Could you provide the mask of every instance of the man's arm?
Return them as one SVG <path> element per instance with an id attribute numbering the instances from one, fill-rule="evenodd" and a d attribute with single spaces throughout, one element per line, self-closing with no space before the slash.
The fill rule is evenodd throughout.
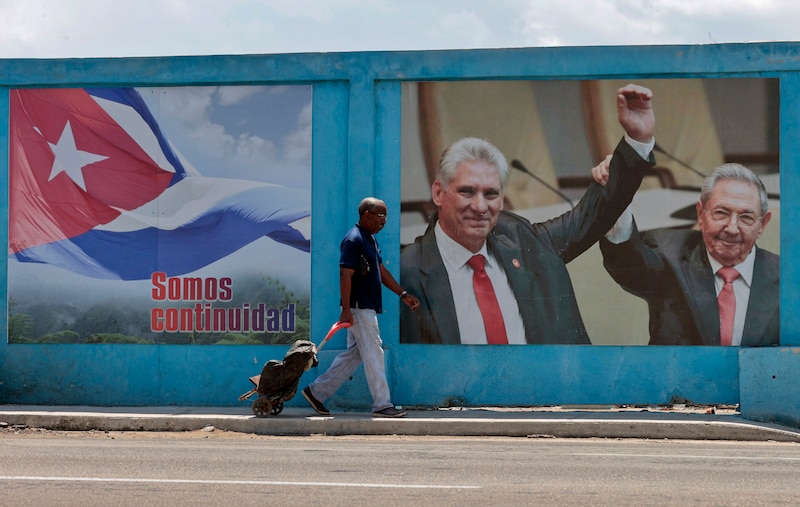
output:
<path id="1" fill-rule="evenodd" d="M 566 264 L 585 251 L 606 234 L 630 203 L 640 184 L 645 171 L 655 165 L 652 153 L 649 160 L 644 160 L 626 141 L 620 141 L 610 162 L 609 178 L 605 186 L 593 182 L 574 209 L 556 218 L 540 224 L 532 224 L 536 237 L 561 258 Z"/>
<path id="2" fill-rule="evenodd" d="M 341 313 L 339 321 L 353 323 L 352 313 L 350 307 L 350 299 L 352 287 L 352 278 L 355 272 L 355 269 L 340 267 L 340 294 L 342 306 L 341 309 Z"/>
<path id="3" fill-rule="evenodd" d="M 534 226 L 544 228 L 542 236 L 547 238 L 552 248 L 565 262 L 569 262 L 582 253 L 602 237 L 612 226 L 630 203 L 641 182 L 644 170 L 653 166 L 652 148 L 654 141 L 655 117 L 652 106 L 652 92 L 647 88 L 629 83 L 617 91 L 618 120 L 625 130 L 625 139 L 618 144 L 612 157 L 606 160 L 609 168 L 603 185 L 593 183 L 574 210 L 546 223 Z"/>
<path id="4" fill-rule="evenodd" d="M 632 236 L 634 228 L 632 209 L 630 204 L 617 220 L 613 227 L 605 234 L 605 239 L 614 244 L 619 244 L 628 241 Z M 591 170 L 593 179 L 599 184 L 605 186 L 608 181 L 611 155 L 609 155 Z"/>
<path id="5" fill-rule="evenodd" d="M 660 254 L 660 236 L 650 234 L 646 239 L 639 232 L 634 221 L 631 226 L 628 238 L 624 241 L 615 243 L 604 237 L 600 242 L 600 247 L 603 257 L 603 265 L 612 278 L 624 289 L 631 293 L 647 299 L 647 296 L 664 290 L 660 284 L 666 277 L 662 274 L 667 269 L 664 260 Z"/>
<path id="6" fill-rule="evenodd" d="M 383 284 L 390 290 L 399 296 L 401 299 L 412 311 L 417 309 L 420 303 L 416 296 L 413 295 L 404 290 L 394 278 L 381 262 L 380 266 L 381 278 Z"/>
<path id="7" fill-rule="evenodd" d="M 605 236 L 600 242 L 600 246 L 604 261 L 604 267 L 616 282 L 629 292 L 639 295 L 648 290 L 653 291 L 653 286 L 649 274 L 651 270 L 658 270 L 662 264 L 656 254 L 648 249 L 643 242 L 633 217 L 631 206 L 628 206 Z M 611 156 L 608 156 L 591 170 L 593 179 L 600 185 L 604 185 L 608 182 Z"/>

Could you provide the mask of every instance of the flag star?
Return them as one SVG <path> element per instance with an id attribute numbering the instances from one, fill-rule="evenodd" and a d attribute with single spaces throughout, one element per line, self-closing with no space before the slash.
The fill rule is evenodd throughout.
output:
<path id="1" fill-rule="evenodd" d="M 86 192 L 86 186 L 82 170 L 86 166 L 105 159 L 109 157 L 77 149 L 74 138 L 73 131 L 68 120 L 57 144 L 48 143 L 55 156 L 51 172 L 48 181 L 50 181 L 62 172 L 65 172 L 75 184 Z"/>

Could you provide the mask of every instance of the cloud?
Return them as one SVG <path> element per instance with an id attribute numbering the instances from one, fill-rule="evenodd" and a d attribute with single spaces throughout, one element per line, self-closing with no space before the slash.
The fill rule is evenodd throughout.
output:
<path id="1" fill-rule="evenodd" d="M 787 0 L 711 0 L 700 2 L 692 0 L 602 0 L 556 3 L 543 0 L 531 0 L 521 14 L 521 31 L 525 39 L 525 45 L 534 46 L 615 45 L 694 44 L 775 40 L 798 40 L 787 19 L 796 19 L 800 11 L 800 4 Z"/>
<path id="2" fill-rule="evenodd" d="M 573 0 L 564 3 L 550 0 L 438 0 L 408 0 L 401 2 L 382 0 L 145 0 L 134 2 L 111 2 L 103 0 L 0 0 L 0 58 L 202 55 L 352 51 L 491 48 L 534 46 L 693 44 L 774 40 L 799 40 L 796 23 L 800 16 L 800 2 L 787 0 Z"/>
<path id="3" fill-rule="evenodd" d="M 181 87 L 177 88 L 169 88 L 141 89 L 159 94 L 158 107 L 155 109 L 162 127 L 176 144 L 190 145 L 202 148 L 205 153 L 221 153 L 229 156 L 234 153 L 236 144 L 235 138 L 227 133 L 224 126 L 210 120 L 209 112 L 213 104 L 218 91 L 218 87 Z M 189 159 L 188 152 L 184 150 Z"/>
<path id="4" fill-rule="evenodd" d="M 285 138 L 284 151 L 286 159 L 291 161 L 310 165 L 311 161 L 311 141 L 312 137 L 311 133 L 312 123 L 312 105 L 310 101 L 301 111 L 297 121 L 295 129 Z"/>
<path id="5" fill-rule="evenodd" d="M 450 37 L 454 36 L 459 38 L 463 34 L 468 34 L 473 45 L 477 47 L 483 47 L 492 37 L 492 31 L 478 14 L 471 11 L 464 10 L 454 13 L 447 13 L 438 24 L 438 35 Z"/>
<path id="6" fill-rule="evenodd" d="M 263 91 L 264 90 L 264 86 L 226 86 L 217 89 L 217 95 L 219 102 L 219 104 L 225 106 L 238 104 L 243 100 Z M 278 93 L 278 89 L 284 87 L 274 87 L 276 90 L 270 93 Z"/>
<path id="7" fill-rule="evenodd" d="M 288 86 L 265 87 L 261 86 L 199 86 L 195 87 L 182 87 L 140 88 L 166 135 L 186 159 L 203 175 L 258 180 L 301 187 L 310 189 L 311 149 L 311 101 L 309 95 L 306 103 L 293 114 L 291 109 L 265 111 L 266 105 L 257 94 L 281 95 L 290 90 Z M 247 122 L 270 114 L 277 115 L 262 122 Z M 290 98 L 280 98 L 277 102 L 283 104 Z M 297 91 L 291 100 L 299 100 Z M 258 130 L 268 126 L 271 130 Z"/>

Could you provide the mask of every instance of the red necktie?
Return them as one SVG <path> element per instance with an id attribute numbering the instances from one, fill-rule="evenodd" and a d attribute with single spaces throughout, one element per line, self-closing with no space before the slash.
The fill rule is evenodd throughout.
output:
<path id="1" fill-rule="evenodd" d="M 736 303 L 732 282 L 737 279 L 740 275 L 738 271 L 731 267 L 723 267 L 718 270 L 717 274 L 724 280 L 724 284 L 718 296 L 718 302 L 720 318 L 720 335 L 721 345 L 728 346 L 732 345 L 732 340 Z"/>
<path id="2" fill-rule="evenodd" d="M 476 297 L 483 319 L 488 344 L 508 344 L 506 331 L 500 307 L 498 303 L 492 283 L 484 269 L 485 259 L 483 255 L 474 255 L 467 263 L 473 270 L 473 284 Z"/>

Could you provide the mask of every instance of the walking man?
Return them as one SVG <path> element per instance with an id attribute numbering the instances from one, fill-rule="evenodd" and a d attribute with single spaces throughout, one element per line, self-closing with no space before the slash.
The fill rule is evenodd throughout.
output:
<path id="1" fill-rule="evenodd" d="M 327 416 L 330 412 L 322 403 L 336 392 L 363 360 L 368 386 L 373 399 L 372 409 L 374 416 L 387 417 L 403 417 L 407 412 L 396 409 L 391 399 L 385 371 L 384 355 L 378 325 L 377 314 L 382 313 L 382 284 L 401 297 L 402 301 L 412 310 L 418 308 L 419 300 L 402 288 L 383 264 L 378 245 L 374 235 L 385 227 L 387 212 L 386 204 L 378 198 L 367 197 L 358 205 L 359 221 L 342 239 L 339 269 L 341 304 L 340 322 L 352 323 L 347 332 L 347 349 L 336 357 L 328 370 L 302 391 L 304 397 L 318 414 Z"/>

